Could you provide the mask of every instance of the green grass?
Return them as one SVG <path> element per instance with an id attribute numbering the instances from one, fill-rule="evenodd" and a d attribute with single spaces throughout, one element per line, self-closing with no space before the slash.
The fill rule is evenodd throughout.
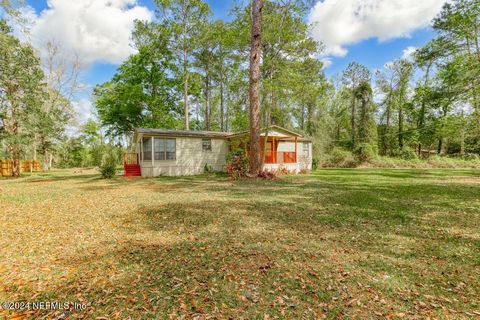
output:
<path id="1" fill-rule="evenodd" d="M 101 180 L 93 171 L 74 172 L 66 170 L 17 179 L 0 179 L 0 241 L 2 248 L 0 259 L 0 301 L 79 301 L 88 305 L 86 310 L 73 312 L 76 318 L 138 319 L 196 317 L 263 319 L 268 318 L 441 318 L 468 319 L 480 316 L 480 172 L 473 170 L 410 170 L 332 169 L 316 171 L 310 175 L 282 177 L 279 181 L 231 181 L 225 176 L 207 176 L 170 178 Z M 62 312 L 38 311 L 21 313 L 31 319 L 46 315 L 57 316 Z M 0 318 L 20 313 L 0 311 Z"/>

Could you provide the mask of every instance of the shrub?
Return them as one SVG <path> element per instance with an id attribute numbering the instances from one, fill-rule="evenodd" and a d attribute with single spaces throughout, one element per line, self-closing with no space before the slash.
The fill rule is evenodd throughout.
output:
<path id="1" fill-rule="evenodd" d="M 405 160 L 413 160 L 418 159 L 418 155 L 417 154 L 413 149 L 409 148 L 403 148 L 405 149 L 400 152 L 400 158 L 404 159 Z"/>
<path id="2" fill-rule="evenodd" d="M 356 155 L 359 162 L 368 162 L 376 158 L 377 155 L 372 145 L 368 143 L 359 143 L 355 149 L 355 155 Z"/>
<path id="3" fill-rule="evenodd" d="M 101 163 L 99 167 L 99 170 L 103 178 L 110 179 L 114 177 L 116 173 L 117 159 L 116 153 L 112 150 L 108 150 L 103 155 Z"/>
<path id="4" fill-rule="evenodd" d="M 237 179 L 248 176 L 247 175 L 249 167 L 249 162 L 247 157 L 244 151 L 239 149 L 240 150 L 235 150 L 228 153 L 226 157 L 226 170 L 232 179 Z"/>
<path id="5" fill-rule="evenodd" d="M 214 172 L 213 167 L 210 165 L 206 163 L 204 167 L 204 173 L 209 174 Z"/>
<path id="6" fill-rule="evenodd" d="M 480 156 L 478 154 L 474 154 L 470 153 L 469 154 L 465 154 L 463 157 L 464 160 L 471 161 L 480 161 Z"/>
<path id="7" fill-rule="evenodd" d="M 326 160 L 325 166 L 330 167 L 352 168 L 356 166 L 356 162 L 355 158 L 351 152 L 340 148 L 334 148 L 329 156 L 327 162 Z"/>
<path id="8" fill-rule="evenodd" d="M 313 158 L 312 161 L 312 170 L 317 170 L 319 167 L 320 162 L 318 158 Z"/>

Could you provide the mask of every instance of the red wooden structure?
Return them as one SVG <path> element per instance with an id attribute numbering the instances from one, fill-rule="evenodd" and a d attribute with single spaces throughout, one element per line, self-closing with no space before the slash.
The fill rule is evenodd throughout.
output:
<path id="1" fill-rule="evenodd" d="M 295 152 L 281 152 L 277 151 L 278 145 L 281 140 L 277 139 L 274 137 L 268 137 L 267 142 L 265 158 L 265 164 L 276 164 L 293 163 L 297 163 L 297 138 L 294 139 L 295 145 Z M 262 144 L 263 146 L 263 139 Z"/>
<path id="2" fill-rule="evenodd" d="M 124 155 L 124 176 L 127 177 L 141 176 L 141 169 L 139 161 L 139 155 L 136 153 L 127 153 L 125 154 Z"/>

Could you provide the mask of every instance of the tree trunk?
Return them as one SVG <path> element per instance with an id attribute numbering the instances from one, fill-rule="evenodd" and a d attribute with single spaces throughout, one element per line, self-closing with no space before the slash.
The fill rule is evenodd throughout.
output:
<path id="1" fill-rule="evenodd" d="M 367 97 L 363 96 L 361 102 L 361 127 L 361 133 L 360 135 L 361 143 L 366 143 L 367 141 L 367 128 L 368 124 L 367 109 L 368 102 Z"/>
<path id="2" fill-rule="evenodd" d="M 461 113 L 462 121 L 462 125 L 460 129 L 460 155 L 463 156 L 465 155 L 465 127 L 466 125 L 464 119 L 464 113 L 463 109 Z"/>
<path id="3" fill-rule="evenodd" d="M 17 141 L 15 141 L 10 147 L 10 153 L 13 161 L 12 176 L 15 177 L 19 177 L 20 175 L 20 153 L 19 146 Z M 17 110 L 15 105 L 12 101 L 11 116 L 11 135 L 16 137 L 18 134 L 19 129 L 19 125 L 17 119 Z"/>
<path id="4" fill-rule="evenodd" d="M 205 85 L 205 128 L 208 132 L 210 129 L 210 82 L 209 75 L 207 74 L 205 80 L 206 78 Z"/>
<path id="5" fill-rule="evenodd" d="M 222 132 L 226 131 L 225 126 L 224 119 L 225 121 L 224 99 L 224 69 L 223 60 L 222 58 L 220 69 L 220 124 L 221 130 Z"/>
<path id="6" fill-rule="evenodd" d="M 12 177 L 19 177 L 20 175 L 20 153 L 17 145 L 13 145 L 10 149 L 10 153 L 12 158 L 13 165 L 12 168 Z"/>
<path id="7" fill-rule="evenodd" d="M 388 107 L 387 105 L 386 114 L 386 126 L 384 132 L 383 138 L 384 146 L 383 154 L 384 156 L 388 154 L 390 148 L 389 137 L 390 130 L 391 110 L 391 105 L 390 101 Z"/>
<path id="8" fill-rule="evenodd" d="M 184 71 L 184 102 L 185 122 L 185 130 L 189 130 L 189 115 L 188 94 L 188 53 L 187 49 L 184 49 L 183 54 L 184 64 L 183 69 L 184 67 L 183 73 Z"/>
<path id="9" fill-rule="evenodd" d="M 424 96 L 423 95 L 422 100 L 421 107 L 418 121 L 418 125 L 417 127 L 420 131 L 423 129 L 425 120 L 426 106 L 426 100 Z M 427 67 L 425 75 L 424 87 L 428 86 L 429 81 L 429 77 L 430 71 L 432 64 L 430 61 Z M 419 142 L 418 147 L 418 154 L 420 157 L 422 147 L 421 142 Z"/>
<path id="10" fill-rule="evenodd" d="M 33 160 L 36 161 L 37 159 L 37 134 L 34 134 L 33 145 Z"/>
<path id="11" fill-rule="evenodd" d="M 402 101 L 399 106 L 398 117 L 398 132 L 399 146 L 401 151 L 405 150 L 404 149 L 404 145 L 403 128 L 403 110 Z"/>
<path id="12" fill-rule="evenodd" d="M 354 95 L 352 96 L 351 109 L 351 133 L 352 149 L 356 148 L 355 147 L 356 141 L 355 137 L 356 135 L 355 129 L 356 131 L 355 122 L 356 104 L 356 99 Z"/>
<path id="13" fill-rule="evenodd" d="M 49 162 L 50 164 L 49 157 L 49 151 L 47 150 L 44 151 L 43 167 L 43 171 L 49 171 Z"/>
<path id="14" fill-rule="evenodd" d="M 263 0 L 252 0 L 252 17 L 251 40 L 250 63 L 250 82 L 249 86 L 250 118 L 250 174 L 256 177 L 259 173 L 261 168 L 262 157 L 261 153 L 260 136 L 259 97 L 260 75 L 261 36 L 262 28 L 262 18 Z"/>

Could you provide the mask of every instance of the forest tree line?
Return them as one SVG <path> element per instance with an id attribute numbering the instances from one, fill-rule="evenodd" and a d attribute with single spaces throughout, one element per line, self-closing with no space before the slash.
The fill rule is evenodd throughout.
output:
<path id="1" fill-rule="evenodd" d="M 410 157 L 423 154 L 480 154 L 480 89 L 479 6 L 477 1 L 457 0 L 444 5 L 442 12 L 431 22 L 436 37 L 405 60 L 401 58 L 386 64 L 381 70 L 372 70 L 354 61 L 339 75 L 330 80 L 325 77 L 321 60 L 322 45 L 311 38 L 305 18 L 313 3 L 302 1 L 264 1 L 263 15 L 260 106 L 262 127 L 267 128 L 273 124 L 296 130 L 314 138 L 316 154 L 320 157 L 338 146 L 366 157 L 376 154 L 395 157 Z M 121 65 L 113 79 L 97 87 L 93 95 L 101 123 L 114 135 L 128 135 L 135 127 L 146 127 L 226 131 L 248 130 L 248 82 L 251 18 L 250 5 L 232 7 L 232 21 L 214 20 L 207 4 L 200 0 L 186 1 L 158 1 L 157 19 L 153 22 L 137 22 L 132 38 L 138 52 Z"/>
<path id="2" fill-rule="evenodd" d="M 79 63 L 64 63 L 55 44 L 50 44 L 48 58 L 41 61 L 37 52 L 29 44 L 16 39 L 5 21 L 1 22 L 0 101 L 0 157 L 17 159 L 41 156 L 46 170 L 51 166 L 82 166 L 97 165 L 108 141 L 127 141 L 135 127 L 221 131 L 240 131 L 249 129 L 249 65 L 251 21 L 250 5 L 234 5 L 229 21 L 215 20 L 208 5 L 203 0 L 157 0 L 156 19 L 151 22 L 137 21 L 131 37 L 136 52 L 124 61 L 110 81 L 96 86 L 92 97 L 98 117 L 84 124 L 77 135 L 67 135 L 66 130 L 73 117 L 72 100 L 78 85 Z M 323 45 L 312 39 L 306 17 L 315 2 L 306 0 L 273 1 L 267 0 L 263 2 L 263 14 L 260 69 L 260 123 L 265 129 L 274 124 L 294 130 L 313 138 L 315 157 L 321 159 L 336 149 L 348 150 L 365 161 L 376 155 L 409 158 L 427 154 L 452 155 L 470 157 L 480 154 L 480 93 L 479 2 L 470 0 L 455 0 L 447 3 L 431 24 L 436 36 L 407 59 L 400 58 L 389 63 L 379 70 L 372 70 L 354 61 L 340 74 L 329 79 L 325 76 L 322 58 Z"/>

